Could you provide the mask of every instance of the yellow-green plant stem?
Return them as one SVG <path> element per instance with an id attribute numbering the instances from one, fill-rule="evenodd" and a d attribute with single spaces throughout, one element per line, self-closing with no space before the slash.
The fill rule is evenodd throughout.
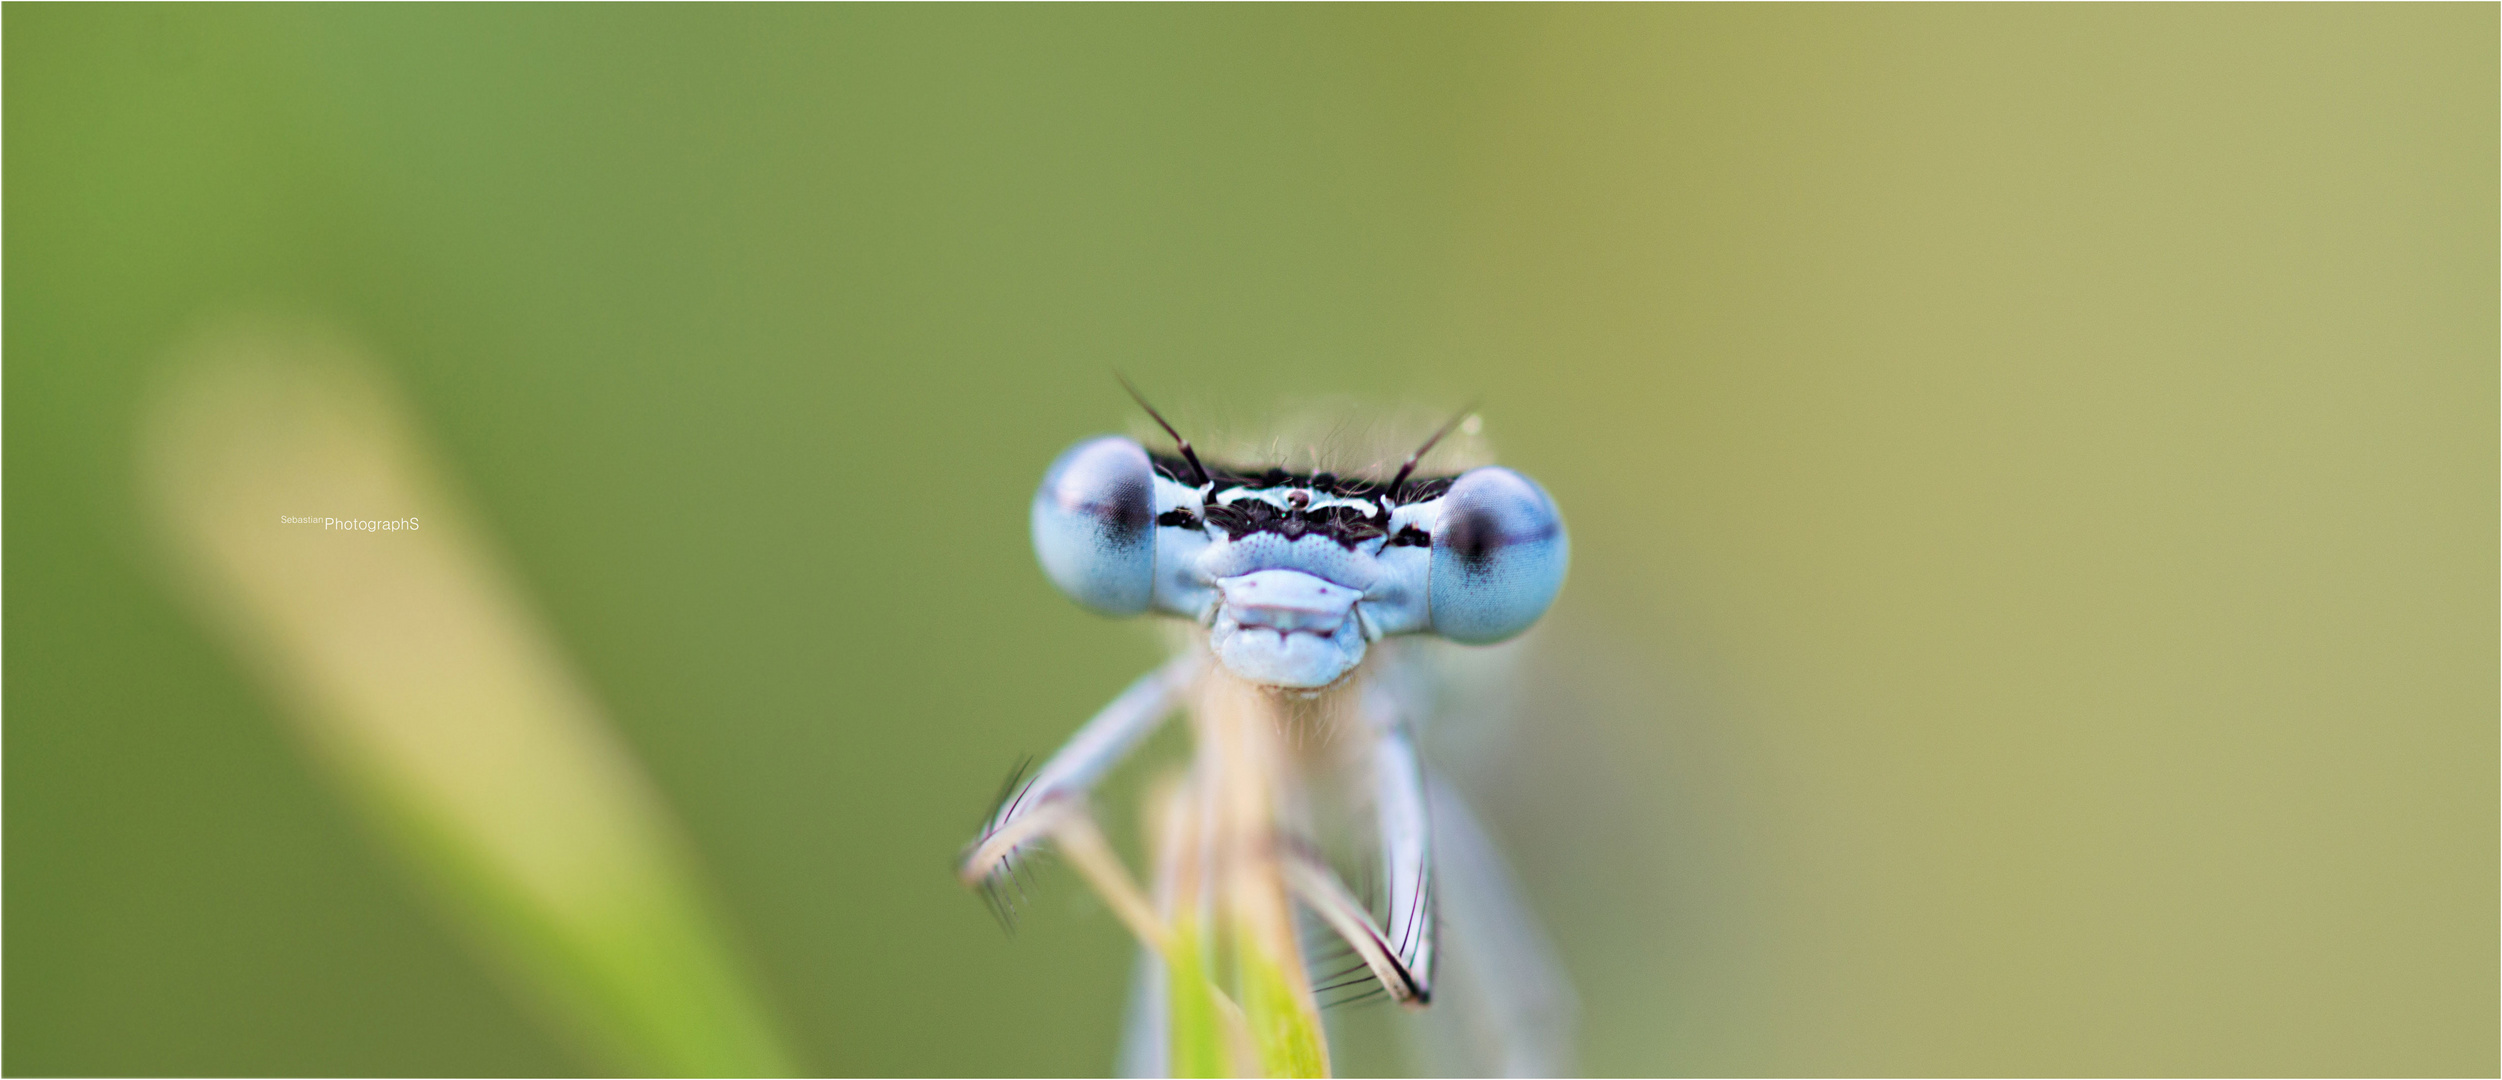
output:
<path id="1" fill-rule="evenodd" d="M 1215 905 L 1229 932 L 1223 938 L 1252 1047 L 1249 1056 L 1262 1074 L 1272 1076 L 1327 1076 L 1329 1071 L 1326 1043 L 1294 930 L 1284 878 L 1278 862 L 1277 797 L 1284 786 L 1286 763 L 1280 737 L 1286 718 L 1274 691 L 1239 680 L 1218 669 L 1204 678 L 1197 710 L 1198 758 L 1193 774 L 1206 808 L 1201 819 L 1209 876 L 1216 888 Z"/>
<path id="2" fill-rule="evenodd" d="M 1172 926 L 1169 940 L 1173 947 L 1166 953 L 1168 997 L 1168 1043 L 1171 1075 L 1178 1077 L 1223 1077 L 1233 1075 L 1229 1045 L 1233 1041 L 1225 1015 L 1226 1010 L 1210 977 L 1205 959 L 1208 944 L 1196 922 L 1183 922 Z"/>

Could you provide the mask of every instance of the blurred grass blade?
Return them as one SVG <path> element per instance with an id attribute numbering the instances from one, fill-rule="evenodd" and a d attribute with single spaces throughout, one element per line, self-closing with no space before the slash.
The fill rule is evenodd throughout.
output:
<path id="1" fill-rule="evenodd" d="M 182 346 L 141 431 L 142 488 L 193 600 L 279 694 L 317 761 L 439 899 L 478 948 L 604 1068 L 644 1074 L 780 1074 L 790 1063 L 707 907 L 676 828 L 630 757 L 447 491 L 375 368 L 344 338 L 315 324 L 265 319 L 224 324 Z"/>

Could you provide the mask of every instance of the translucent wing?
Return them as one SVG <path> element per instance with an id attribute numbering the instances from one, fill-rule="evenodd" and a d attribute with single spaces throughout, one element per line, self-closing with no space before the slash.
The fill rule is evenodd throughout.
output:
<path id="1" fill-rule="evenodd" d="M 1430 822 L 1431 909 L 1439 931 L 1430 963 L 1432 1006 L 1406 1024 L 1414 1063 L 1424 1075 L 1554 1076 L 1571 1074 L 1577 1000 L 1561 965 L 1495 842 L 1462 797 L 1450 771 L 1429 766 L 1422 770 L 1424 817 Z M 1499 768 L 1516 699 L 1511 681 L 1522 655 L 1516 644 L 1479 648 L 1410 640 L 1380 659 L 1371 709 L 1376 715 L 1394 714 L 1420 733 L 1437 766 L 1453 766 L 1462 777 Z M 1390 848 L 1394 829 L 1385 828 L 1385 849 Z"/>
<path id="2" fill-rule="evenodd" d="M 1413 1028 L 1417 1063 L 1428 1076 L 1571 1076 L 1577 1000 L 1540 925 L 1521 897 L 1507 864 L 1473 813 L 1446 780 L 1428 774 L 1427 797 L 1433 824 L 1437 903 L 1445 927 L 1436 972 L 1436 1001 Z"/>

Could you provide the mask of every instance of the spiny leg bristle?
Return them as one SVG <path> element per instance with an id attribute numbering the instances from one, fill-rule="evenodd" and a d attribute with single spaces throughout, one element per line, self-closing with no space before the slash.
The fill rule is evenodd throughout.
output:
<path id="1" fill-rule="evenodd" d="M 1028 865 L 1041 851 L 1020 845 L 992 864 L 992 869 L 978 882 L 977 889 L 1005 932 L 1012 935 L 1017 931 L 1018 916 L 1023 909 L 1032 905 L 1041 887 L 1034 875 L 1038 872 Z"/>

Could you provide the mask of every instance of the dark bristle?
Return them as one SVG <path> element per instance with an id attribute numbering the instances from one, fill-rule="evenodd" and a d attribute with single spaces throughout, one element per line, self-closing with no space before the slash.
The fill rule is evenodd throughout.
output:
<path id="1" fill-rule="evenodd" d="M 1328 1010 L 1377 1002 L 1387 997 L 1387 988 L 1376 985 L 1371 989 L 1339 998 L 1335 1000 L 1319 1002 L 1320 1008 Z"/>
<path id="2" fill-rule="evenodd" d="M 1414 471 L 1424 455 L 1461 423 L 1477 405 L 1474 401 L 1454 415 L 1421 446 L 1407 458 L 1389 485 L 1388 498 L 1394 502 L 1399 501 L 1405 482 Z"/>
<path id="3" fill-rule="evenodd" d="M 1329 944 L 1315 948 L 1307 954 L 1313 966 L 1328 966 L 1332 964 L 1341 963 L 1355 955 L 1354 948 L 1336 935 L 1334 930 L 1323 927 L 1322 931 L 1326 934 Z"/>
<path id="4" fill-rule="evenodd" d="M 1343 979 L 1360 971 L 1368 970 L 1369 964 L 1364 962 L 1360 962 L 1353 966 L 1348 967 L 1326 976 L 1316 981 L 1327 982 L 1333 982 Z"/>
<path id="5" fill-rule="evenodd" d="M 979 890 L 986 904 L 1006 935 L 1014 938 L 1017 928 L 1015 908 L 998 885 L 995 877 L 984 881 Z"/>
<path id="6" fill-rule="evenodd" d="M 1407 915 L 1400 923 L 1400 932 L 1394 952 L 1404 960 L 1408 957 L 1409 940 L 1417 926 L 1417 918 L 1426 893 L 1425 866 L 1419 865 Z"/>
<path id="7" fill-rule="evenodd" d="M 1027 894 L 1026 885 L 1015 869 L 1020 851 L 1012 850 L 987 871 L 977 888 L 985 903 L 1006 934 L 1015 936 L 1019 899 Z M 1031 755 L 1021 755 L 1001 783 L 979 828 L 981 840 L 986 840 L 994 834 L 996 825 L 1032 785 L 1027 774 L 1034 760 Z M 1009 889 L 1012 883 L 1018 895 L 1011 895 Z"/>
<path id="8" fill-rule="evenodd" d="M 989 809 L 979 827 L 984 836 L 988 835 L 989 826 L 998 819 L 1034 761 L 1033 755 L 1023 753 L 1013 763 L 1011 772 L 1003 779 L 995 796 L 988 804 Z"/>
<path id="9" fill-rule="evenodd" d="M 1039 773 L 1035 777 L 1027 779 L 1024 784 L 1001 811 L 998 816 L 1001 820 L 1011 816 L 1022 804 L 1027 795 L 1030 794 L 1034 782 L 1039 779 Z"/>
<path id="10" fill-rule="evenodd" d="M 1016 852 L 1012 851 L 1006 860 L 1006 873 L 1016 886 L 1021 900 L 1030 907 L 1034 890 L 1030 886 L 1023 861 L 1016 858 Z"/>
<path id="11" fill-rule="evenodd" d="M 1122 374 L 1116 371 L 1115 377 L 1144 411 L 1175 440 L 1180 454 L 1189 464 L 1193 472 L 1194 486 L 1204 487 L 1209 484 L 1209 474 L 1198 458 L 1191 444 L 1150 404 L 1146 400 L 1141 392 Z"/>
<path id="12" fill-rule="evenodd" d="M 1371 980 L 1369 975 L 1361 978 L 1351 979 L 1315 988 L 1314 993 L 1317 995 L 1355 986 Z"/>

